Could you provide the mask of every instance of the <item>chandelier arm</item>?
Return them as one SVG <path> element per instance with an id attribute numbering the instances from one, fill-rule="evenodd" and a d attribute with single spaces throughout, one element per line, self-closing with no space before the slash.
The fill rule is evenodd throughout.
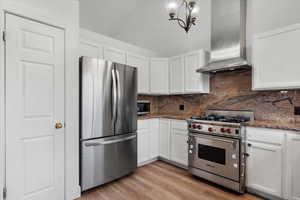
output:
<path id="1" fill-rule="evenodd" d="M 186 23 L 184 22 L 185 21 L 179 18 L 173 18 L 168 20 L 173 21 L 177 21 L 179 25 L 183 28 L 187 27 L 186 26 Z"/>

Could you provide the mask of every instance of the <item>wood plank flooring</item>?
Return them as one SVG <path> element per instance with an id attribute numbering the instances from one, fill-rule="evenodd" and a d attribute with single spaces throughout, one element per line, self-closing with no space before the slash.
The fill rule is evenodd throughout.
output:
<path id="1" fill-rule="evenodd" d="M 190 175 L 186 171 L 163 162 L 158 161 L 151 164 L 141 167 L 133 174 L 126 177 L 93 190 L 84 193 L 78 200 L 261 200 L 260 198 L 250 195 L 251 194 L 239 195 L 215 186 Z"/>

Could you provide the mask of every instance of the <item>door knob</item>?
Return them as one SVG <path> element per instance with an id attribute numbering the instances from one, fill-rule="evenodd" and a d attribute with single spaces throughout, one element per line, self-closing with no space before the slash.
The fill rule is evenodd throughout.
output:
<path id="1" fill-rule="evenodd" d="M 63 124 L 59 122 L 55 124 L 55 128 L 58 129 L 59 129 L 63 128 Z"/>

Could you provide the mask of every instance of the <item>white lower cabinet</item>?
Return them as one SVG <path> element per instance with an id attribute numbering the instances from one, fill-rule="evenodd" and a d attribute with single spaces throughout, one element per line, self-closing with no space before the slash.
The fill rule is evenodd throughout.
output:
<path id="1" fill-rule="evenodd" d="M 160 119 L 159 122 L 159 156 L 161 157 L 169 160 L 170 158 L 170 120 L 168 119 Z"/>
<path id="2" fill-rule="evenodd" d="M 279 197 L 283 197 L 284 171 L 283 164 L 284 152 L 285 132 L 281 130 L 270 129 L 256 128 L 247 128 L 247 152 L 249 156 L 247 160 L 247 187 L 260 193 L 274 196 Z"/>
<path id="3" fill-rule="evenodd" d="M 150 159 L 157 158 L 159 155 L 159 119 L 151 119 L 149 120 L 150 124 L 150 128 L 149 147 L 149 155 Z"/>
<path id="4" fill-rule="evenodd" d="M 149 121 L 147 120 L 140 120 L 138 121 L 138 125 L 137 138 L 138 136 L 137 143 L 137 148 L 138 162 L 139 164 L 145 162 L 149 159 L 149 140 L 150 134 L 149 125 Z"/>
<path id="5" fill-rule="evenodd" d="M 282 169 L 283 150 L 282 146 L 278 145 L 272 145 L 264 143 L 253 142 L 249 141 L 247 145 L 252 145 L 248 149 L 248 154 L 250 155 L 247 161 L 247 186 L 252 189 L 279 197 L 282 196 L 283 168 Z"/>
<path id="6" fill-rule="evenodd" d="M 159 119 L 148 119 L 146 120 L 138 120 L 138 132 L 137 130 L 138 138 L 138 145 L 137 143 L 138 148 L 137 152 L 138 156 L 138 164 L 141 165 L 145 164 L 148 161 L 155 159 L 159 156 Z"/>
<path id="7" fill-rule="evenodd" d="M 183 166 L 188 166 L 188 148 L 187 144 L 188 134 L 187 124 L 185 120 L 181 120 L 161 119 L 155 118 L 157 119 L 138 120 L 138 162 L 139 166 L 140 166 L 156 159 L 159 157 L 182 165 Z"/>
<path id="8" fill-rule="evenodd" d="M 287 178 L 288 181 L 287 186 L 287 190 L 288 199 L 291 200 L 300 200 L 300 134 L 288 134 L 287 141 Z"/>
<path id="9" fill-rule="evenodd" d="M 185 121 L 173 120 L 171 122 L 171 132 L 170 137 L 171 135 L 170 142 L 170 160 L 186 166 L 188 165 L 188 147 L 187 143 L 188 135 L 187 124 Z"/>

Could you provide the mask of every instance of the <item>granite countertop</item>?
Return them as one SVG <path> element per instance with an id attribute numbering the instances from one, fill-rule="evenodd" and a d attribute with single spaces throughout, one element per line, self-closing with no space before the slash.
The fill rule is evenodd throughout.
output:
<path id="1" fill-rule="evenodd" d="M 148 114 L 150 115 L 138 116 L 138 120 L 142 120 L 154 118 L 165 118 L 170 119 L 185 120 L 191 117 L 189 116 L 181 115 L 165 114 Z"/>
<path id="2" fill-rule="evenodd" d="M 299 131 L 300 133 L 300 122 L 288 122 L 272 121 L 254 120 L 255 121 L 248 122 L 244 124 L 245 126 L 263 128 L 268 128 L 277 129 L 295 131 Z M 138 119 L 141 120 L 155 118 L 165 118 L 170 119 L 185 120 L 191 117 L 191 116 L 184 115 L 164 114 L 150 114 L 148 115 L 142 116 L 138 116 Z"/>
<path id="3" fill-rule="evenodd" d="M 271 121 L 265 121 L 256 120 L 249 122 L 245 123 L 245 126 L 256 127 L 265 128 L 269 128 L 285 130 L 296 131 L 300 131 L 300 122 L 289 122 Z"/>

